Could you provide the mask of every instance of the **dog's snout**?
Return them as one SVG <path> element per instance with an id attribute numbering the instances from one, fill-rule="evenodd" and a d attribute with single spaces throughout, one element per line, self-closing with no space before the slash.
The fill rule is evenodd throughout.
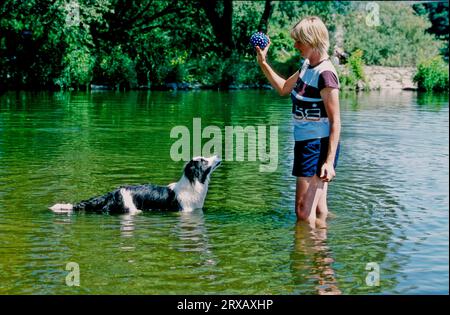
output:
<path id="1" fill-rule="evenodd" d="M 220 157 L 216 155 L 215 154 L 212 158 L 211 156 L 211 166 L 213 169 L 214 170 L 220 165 L 222 161 Z"/>
<path id="2" fill-rule="evenodd" d="M 216 155 L 215 154 L 212 158 L 212 165 L 216 167 L 220 165 L 222 161 L 220 157 Z"/>

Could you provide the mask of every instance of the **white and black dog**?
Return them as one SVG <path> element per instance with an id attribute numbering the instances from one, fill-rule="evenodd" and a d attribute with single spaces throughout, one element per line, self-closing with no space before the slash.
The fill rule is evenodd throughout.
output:
<path id="1" fill-rule="evenodd" d="M 211 173 L 220 165 L 221 161 L 216 155 L 210 158 L 198 157 L 194 158 L 185 165 L 182 177 L 178 182 L 170 184 L 167 186 L 159 186 L 151 184 L 135 186 L 123 186 L 102 196 L 96 197 L 73 204 L 56 204 L 49 208 L 51 211 L 58 213 L 69 213 L 75 211 L 82 211 L 104 213 L 126 213 L 135 214 L 144 211 L 156 210 L 179 211 L 191 211 L 195 209 L 202 208 L 206 197 Z"/>

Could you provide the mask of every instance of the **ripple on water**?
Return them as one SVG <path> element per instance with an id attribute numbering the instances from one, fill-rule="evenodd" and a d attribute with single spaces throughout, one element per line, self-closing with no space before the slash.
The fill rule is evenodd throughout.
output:
<path id="1" fill-rule="evenodd" d="M 0 101 L 0 292 L 32 294 L 209 294 L 313 294 L 448 293 L 448 97 L 432 99 L 433 105 L 423 103 L 420 95 L 371 93 L 342 97 L 342 148 L 336 179 L 330 187 L 329 204 L 333 215 L 326 233 L 315 233 L 297 225 L 294 210 L 295 180 L 291 175 L 293 145 L 288 103 L 270 92 L 250 91 L 235 93 L 201 92 L 191 93 L 126 93 L 56 94 L 52 97 L 26 94 L 3 94 Z M 226 161 L 213 175 L 204 210 L 189 215 L 157 212 L 134 216 L 116 216 L 82 214 L 56 216 L 46 208 L 56 202 L 73 202 L 109 191 L 120 185 L 147 183 L 167 184 L 180 177 L 184 162 L 173 162 L 168 152 L 175 140 L 169 137 L 172 127 L 180 125 L 192 127 L 192 117 L 201 117 L 202 125 L 233 126 L 279 125 L 278 169 L 273 173 L 259 172 L 260 161 L 248 162 Z M 67 262 L 78 262 L 82 276 L 80 288 L 65 286 Z M 368 262 L 380 264 L 382 285 L 375 289 L 365 284 Z M 256 107 L 247 104 L 265 104 Z"/>

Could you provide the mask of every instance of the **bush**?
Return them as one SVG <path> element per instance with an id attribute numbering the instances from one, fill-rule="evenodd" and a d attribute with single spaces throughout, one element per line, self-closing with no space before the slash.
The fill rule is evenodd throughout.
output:
<path id="1" fill-rule="evenodd" d="M 348 65 L 350 69 L 352 74 L 354 75 L 357 80 L 361 80 L 359 79 L 365 80 L 365 77 L 363 67 L 364 65 L 362 57 L 363 57 L 363 51 L 359 49 L 356 50 L 356 51 L 352 53 L 348 60 Z"/>
<path id="2" fill-rule="evenodd" d="M 443 60 L 441 56 L 438 56 L 428 60 L 422 61 L 418 64 L 417 71 L 413 79 L 417 83 L 420 90 L 433 91 L 448 91 L 449 77 L 448 64 Z"/>
<path id="3" fill-rule="evenodd" d="M 345 67 L 339 74 L 340 78 L 340 82 L 343 88 L 356 89 L 358 88 L 358 82 L 360 81 L 367 82 L 364 72 L 363 51 L 358 49 L 351 54 Z"/>
<path id="4" fill-rule="evenodd" d="M 93 74 L 93 70 L 95 62 L 95 59 L 91 53 L 88 49 L 81 47 L 83 48 L 78 49 L 74 49 L 66 54 L 63 58 L 63 69 L 60 77 L 56 78 L 53 82 L 61 88 L 65 88 L 81 86 L 87 86 L 91 82 Z"/>
<path id="5" fill-rule="evenodd" d="M 99 65 L 102 72 L 102 77 L 108 84 L 112 84 L 116 86 L 122 84 L 128 86 L 132 88 L 137 85 L 137 81 L 136 66 L 134 60 L 124 51 L 120 45 L 118 45 L 112 49 L 111 54 L 105 54 L 101 60 Z"/>

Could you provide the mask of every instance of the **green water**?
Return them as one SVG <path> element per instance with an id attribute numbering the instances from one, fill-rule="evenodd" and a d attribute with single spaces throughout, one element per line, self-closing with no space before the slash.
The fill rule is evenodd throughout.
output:
<path id="1" fill-rule="evenodd" d="M 448 96 L 420 95 L 413 92 L 377 92 L 341 96 L 342 146 L 336 179 L 329 190 L 329 206 L 334 215 L 329 221 L 328 231 L 312 231 L 296 222 L 294 210 L 295 179 L 290 175 L 293 156 L 289 99 L 278 97 L 273 91 L 239 91 L 227 92 L 200 91 L 175 93 L 167 92 L 17 93 L 11 92 L 0 96 L 0 294 L 312 294 L 331 293 L 356 294 L 448 294 L 449 276 L 449 197 Z M 278 168 L 274 173 L 259 172 L 260 161 L 225 161 L 213 175 L 204 209 L 189 214 L 157 212 L 131 216 L 85 214 L 55 215 L 46 208 L 57 202 L 73 202 L 109 191 L 120 185 L 150 183 L 165 185 L 179 179 L 184 162 L 171 160 L 170 149 L 176 139 L 170 138 L 170 132 L 174 126 L 185 125 L 191 130 L 195 116 L 201 118 L 202 126 L 278 126 Z M 66 264 L 76 261 L 80 274 L 80 286 L 66 286 Z M 377 263 L 380 268 L 380 283 L 376 287 L 367 282 L 367 263 Z"/>

